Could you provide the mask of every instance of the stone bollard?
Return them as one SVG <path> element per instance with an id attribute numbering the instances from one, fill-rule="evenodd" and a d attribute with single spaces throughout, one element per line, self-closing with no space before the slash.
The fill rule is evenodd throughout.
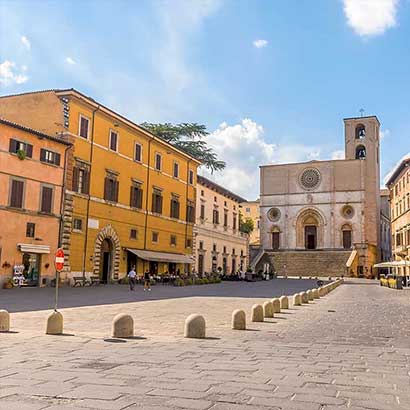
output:
<path id="1" fill-rule="evenodd" d="M 309 302 L 309 300 L 307 292 L 303 292 L 299 293 L 301 294 L 301 299 L 303 304 L 308 304 Z"/>
<path id="2" fill-rule="evenodd" d="M 47 321 L 46 334 L 53 335 L 59 335 L 63 334 L 63 316 L 60 312 L 56 311 L 53 311 L 48 317 Z"/>
<path id="3" fill-rule="evenodd" d="M 252 322 L 263 322 L 264 320 L 264 316 L 263 307 L 260 305 L 255 304 L 252 308 L 252 313 L 251 318 Z"/>
<path id="4" fill-rule="evenodd" d="M 200 315 L 196 314 L 190 314 L 185 321 L 184 337 L 187 338 L 205 338 L 206 332 L 206 323 L 204 317 Z"/>
<path id="5" fill-rule="evenodd" d="M 314 299 L 313 290 L 309 290 L 306 292 L 308 296 L 308 300 L 311 301 L 315 300 Z"/>
<path id="6" fill-rule="evenodd" d="M 323 297 L 325 296 L 325 292 L 324 287 L 320 287 L 319 290 L 319 297 Z"/>
<path id="7" fill-rule="evenodd" d="M 0 332 L 9 332 L 10 328 L 10 315 L 8 311 L 6 310 L 0 310 Z"/>
<path id="8" fill-rule="evenodd" d="M 265 318 L 273 318 L 274 316 L 274 310 L 273 305 L 271 301 L 267 301 L 263 303 L 263 307 L 264 315 Z"/>
<path id="9" fill-rule="evenodd" d="M 280 308 L 283 309 L 289 309 L 289 301 L 287 296 L 282 296 L 279 298 L 280 304 Z"/>
<path id="10" fill-rule="evenodd" d="M 318 299 L 320 298 L 319 294 L 319 290 L 316 288 L 312 290 L 313 295 L 314 299 Z"/>
<path id="11" fill-rule="evenodd" d="M 133 319 L 130 315 L 126 314 L 119 314 L 114 317 L 112 324 L 112 336 L 116 338 L 129 338 L 134 336 L 134 323 Z"/>
<path id="12" fill-rule="evenodd" d="M 246 316 L 245 311 L 241 310 L 235 310 L 232 314 L 232 329 L 237 330 L 246 330 Z"/>
<path id="13" fill-rule="evenodd" d="M 280 300 L 278 298 L 274 298 L 273 300 L 272 298 L 273 311 L 275 313 L 280 313 L 281 307 Z"/>
<path id="14" fill-rule="evenodd" d="M 294 294 L 293 297 L 293 306 L 300 306 L 301 304 L 301 295 L 299 294 Z"/>

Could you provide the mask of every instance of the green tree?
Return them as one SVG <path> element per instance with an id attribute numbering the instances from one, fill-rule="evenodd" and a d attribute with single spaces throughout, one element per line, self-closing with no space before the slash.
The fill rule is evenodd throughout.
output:
<path id="1" fill-rule="evenodd" d="M 254 222 L 251 218 L 247 217 L 248 218 L 243 218 L 242 214 L 240 212 L 239 217 L 239 230 L 244 233 L 249 234 L 254 231 Z"/>
<path id="2" fill-rule="evenodd" d="M 145 122 L 141 124 L 141 126 L 156 136 L 164 140 L 202 162 L 205 167 L 213 171 L 224 169 L 226 165 L 224 161 L 218 160 L 217 155 L 207 144 L 204 139 L 209 133 L 206 129 L 205 125 L 194 123 L 183 123 L 179 124 L 163 123 L 154 124 Z"/>

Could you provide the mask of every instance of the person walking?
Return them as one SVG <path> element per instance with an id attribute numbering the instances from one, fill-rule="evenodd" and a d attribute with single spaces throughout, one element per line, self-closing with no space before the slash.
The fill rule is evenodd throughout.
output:
<path id="1" fill-rule="evenodd" d="M 136 276 L 135 267 L 133 266 L 132 265 L 131 269 L 128 274 L 129 285 L 130 287 L 130 291 L 133 291 L 135 286 L 136 280 Z"/>
<path id="2" fill-rule="evenodd" d="M 150 282 L 150 275 L 149 270 L 146 270 L 144 274 L 144 291 L 151 291 Z"/>

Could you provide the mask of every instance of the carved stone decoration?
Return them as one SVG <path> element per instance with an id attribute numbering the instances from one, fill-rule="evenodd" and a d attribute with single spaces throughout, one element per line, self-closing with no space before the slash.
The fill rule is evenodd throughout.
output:
<path id="1" fill-rule="evenodd" d="M 300 185 L 304 190 L 311 191 L 315 189 L 320 185 L 321 181 L 321 175 L 318 169 L 314 168 L 305 168 L 299 176 L 299 183 Z"/>

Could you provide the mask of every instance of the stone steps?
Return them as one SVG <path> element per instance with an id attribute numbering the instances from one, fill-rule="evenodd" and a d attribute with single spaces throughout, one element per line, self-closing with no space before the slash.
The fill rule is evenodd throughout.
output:
<path id="1" fill-rule="evenodd" d="M 278 275 L 324 277 L 333 276 L 331 277 L 346 275 L 346 269 L 345 265 L 352 251 L 336 250 L 294 251 L 266 251 L 257 264 L 256 271 L 263 269 L 264 263 L 269 263 L 273 266 Z M 284 267 L 286 264 L 286 270 Z"/>

